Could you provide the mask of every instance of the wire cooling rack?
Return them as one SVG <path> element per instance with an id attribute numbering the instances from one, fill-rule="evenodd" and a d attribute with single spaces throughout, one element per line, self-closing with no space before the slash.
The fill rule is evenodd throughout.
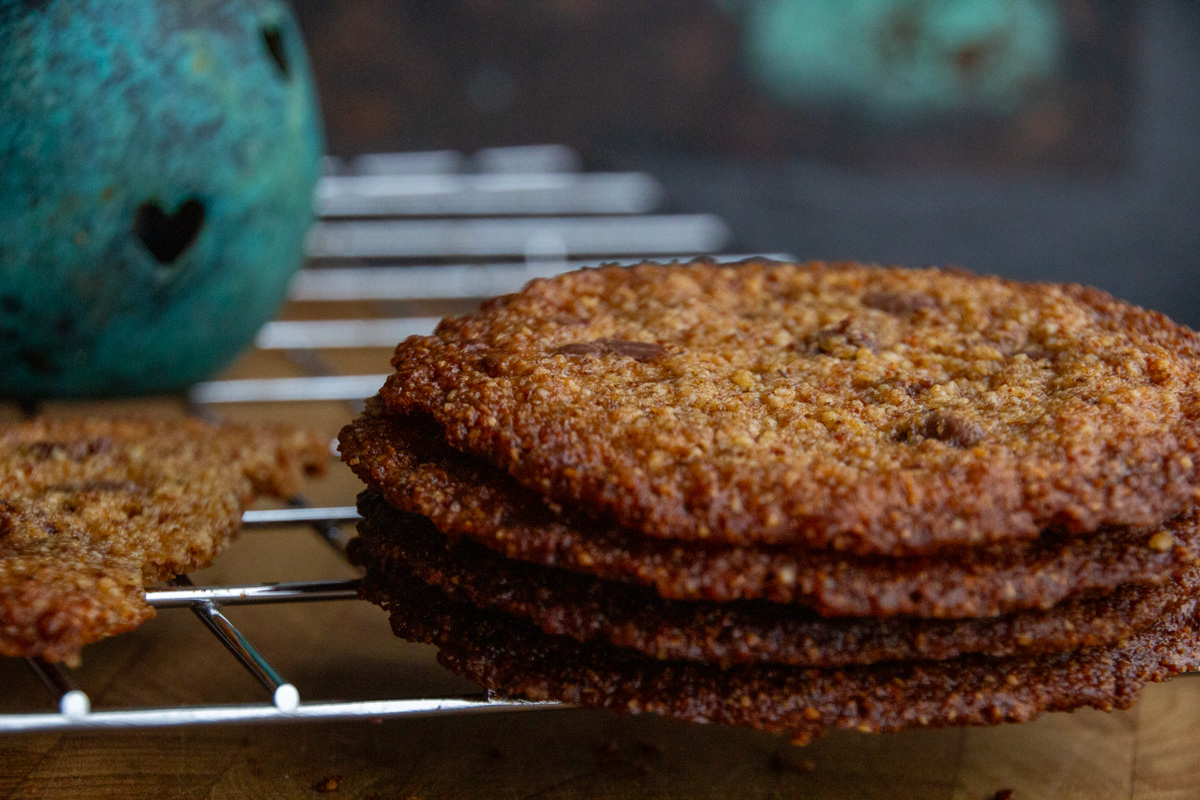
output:
<path id="1" fill-rule="evenodd" d="M 302 702 L 298 687 L 287 681 L 222 612 L 224 606 L 343 600 L 357 597 L 358 580 L 334 580 L 238 585 L 194 586 L 186 576 L 179 576 L 164 587 L 147 590 L 147 602 L 156 609 L 187 608 L 269 693 L 270 703 L 92 710 L 90 699 L 61 668 L 40 659 L 26 659 L 29 666 L 57 699 L 57 711 L 0 715 L 0 732 L 162 727 L 203 724 L 353 718 L 512 710 L 553 704 L 495 698 L 484 695 L 429 699 L 357 700 L 337 702 Z M 248 510 L 242 519 L 245 527 L 304 524 L 341 551 L 349 537 L 338 525 L 356 518 L 354 507 Z"/>
<path id="2" fill-rule="evenodd" d="M 652 177 L 638 173 L 582 173 L 574 152 L 558 146 L 485 150 L 471 157 L 451 152 L 369 155 L 348 164 L 330 162 L 315 197 L 319 217 L 306 243 L 310 265 L 296 277 L 289 296 L 292 301 L 463 301 L 516 291 L 527 281 L 602 262 L 632 263 L 647 258 L 680 258 L 720 252 L 730 237 L 724 222 L 710 215 L 655 214 L 663 193 Z M 135 708 L 97 709 L 64 669 L 36 658 L 27 663 L 50 691 L 58 707 L 35 713 L 0 714 L 0 732 L 163 727 L 187 725 L 490 712 L 552 707 L 562 704 L 501 699 L 483 694 L 440 698 L 304 702 L 299 687 L 289 682 L 222 612 L 226 606 L 346 600 L 357 597 L 357 579 L 197 586 L 184 576 L 147 591 L 147 602 L 156 609 L 187 608 L 263 687 L 268 699 L 262 703 Z M 217 417 L 220 404 L 344 400 L 354 410 L 383 384 L 386 374 L 350 375 L 326 374 L 328 362 L 320 351 L 335 348 L 391 347 L 408 335 L 430 333 L 438 318 L 411 315 L 386 318 L 270 322 L 258 333 L 256 348 L 283 351 L 308 373 L 305 377 L 223 380 L 196 384 L 188 394 L 189 407 L 199 416 Z M 343 555 L 350 536 L 342 526 L 358 519 L 354 506 L 313 508 L 296 499 L 287 508 L 246 511 L 242 521 L 245 529 L 287 526 L 307 528 Z"/>

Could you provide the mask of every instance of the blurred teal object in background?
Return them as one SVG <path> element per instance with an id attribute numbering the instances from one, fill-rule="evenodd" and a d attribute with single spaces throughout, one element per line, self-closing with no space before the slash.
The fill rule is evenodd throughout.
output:
<path id="1" fill-rule="evenodd" d="M 724 0 L 723 7 L 745 17 L 745 61 L 752 77 L 775 98 L 795 104 L 858 110 L 886 123 L 964 111 L 1003 114 L 1017 110 L 1042 85 L 1054 77 L 1060 65 L 1063 31 L 1056 0 Z"/>
<path id="2" fill-rule="evenodd" d="M 317 102 L 300 33 L 285 2 L 269 0 L 0 0 L 0 365 L 0 395 L 21 398 L 141 394 L 173 390 L 211 375 L 238 354 L 281 303 L 290 278 L 301 262 L 323 142 Z"/>

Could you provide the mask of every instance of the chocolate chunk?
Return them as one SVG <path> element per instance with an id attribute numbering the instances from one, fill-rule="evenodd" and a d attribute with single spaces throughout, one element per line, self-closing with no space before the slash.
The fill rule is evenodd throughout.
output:
<path id="1" fill-rule="evenodd" d="M 97 480 L 92 480 L 74 483 L 55 484 L 47 487 L 47 491 L 54 492 L 80 493 L 147 494 L 146 489 L 133 481 Z"/>
<path id="2" fill-rule="evenodd" d="M 44 460 L 59 456 L 74 461 L 79 461 L 90 456 L 103 454 L 109 452 L 113 445 L 112 440 L 106 437 L 67 442 L 40 441 L 22 445 L 19 449 L 20 453 L 39 460 Z"/>
<path id="3" fill-rule="evenodd" d="M 573 343 L 565 345 L 555 349 L 551 354 L 558 355 L 567 355 L 598 356 L 603 354 L 607 351 L 602 344 L 603 340 L 596 340 L 591 342 Z"/>
<path id="4" fill-rule="evenodd" d="M 921 438 L 934 439 L 956 447 L 967 448 L 979 442 L 985 436 L 985 431 L 978 423 L 941 410 L 930 413 L 921 419 L 901 428 L 897 433 L 897 441 L 915 441 Z"/>
<path id="5" fill-rule="evenodd" d="M 805 349 L 810 352 L 848 358 L 853 356 L 859 348 L 865 347 L 873 352 L 878 351 L 878 342 L 870 332 L 856 326 L 851 318 L 846 318 L 836 325 L 821 329 L 809 335 L 805 342 Z"/>
<path id="6" fill-rule="evenodd" d="M 637 361 L 643 363 L 662 355 L 664 348 L 659 344 L 618 339 L 602 338 L 587 342 L 573 343 L 562 346 L 554 350 L 553 354 L 590 356 L 613 355 L 632 358 Z"/>
<path id="7" fill-rule="evenodd" d="M 898 315 L 909 314 L 922 310 L 936 307 L 938 303 L 934 297 L 924 294 L 908 292 L 871 291 L 865 294 L 862 299 L 863 305 L 870 308 Z"/>
<path id="8" fill-rule="evenodd" d="M 568 326 L 576 326 L 588 324 L 588 320 L 572 314 L 562 313 L 551 316 L 551 321 L 559 325 Z"/>
<path id="9" fill-rule="evenodd" d="M 1030 360 L 1036 361 L 1041 360 L 1054 361 L 1057 357 L 1058 353 L 1056 351 L 1047 349 L 1036 345 L 1032 345 L 1027 347 L 1021 352 L 1027 356 Z"/>
<path id="10" fill-rule="evenodd" d="M 494 353 L 486 353 L 480 361 L 480 365 L 485 373 L 492 377 L 502 377 L 507 366 L 506 360 L 502 355 Z"/>

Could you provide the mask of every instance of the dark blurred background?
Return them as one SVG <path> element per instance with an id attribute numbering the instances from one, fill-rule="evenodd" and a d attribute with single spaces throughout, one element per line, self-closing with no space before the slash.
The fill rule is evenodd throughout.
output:
<path id="1" fill-rule="evenodd" d="M 1200 326 L 1200 293 L 1194 263 L 1200 236 L 1200 4 L 1192 0 L 662 0 L 409 0 L 293 0 L 308 43 L 324 111 L 330 154 L 347 157 L 369 152 L 455 149 L 467 152 L 490 146 L 561 143 L 577 149 L 589 170 L 647 170 L 666 186 L 670 211 L 716 212 L 734 229 L 731 250 L 911 265 L 938 264 L 1026 279 L 1081 281 Z"/>

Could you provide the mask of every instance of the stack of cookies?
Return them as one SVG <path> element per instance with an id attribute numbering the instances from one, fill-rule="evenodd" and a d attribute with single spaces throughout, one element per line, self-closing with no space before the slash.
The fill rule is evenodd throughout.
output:
<path id="1" fill-rule="evenodd" d="M 367 568 L 366 595 L 387 609 L 398 636 L 439 645 L 443 664 L 498 693 L 768 729 L 804 741 L 833 726 L 875 731 L 1026 720 L 1045 710 L 1128 707 L 1143 686 L 1200 665 L 1200 377 L 1200 336 L 1164 317 L 1079 286 L 1024 284 L 959 272 L 753 261 L 724 266 L 705 262 L 585 270 L 540 282 L 398 345 L 394 375 L 341 437 L 342 456 L 367 484 L 355 557 Z"/>

